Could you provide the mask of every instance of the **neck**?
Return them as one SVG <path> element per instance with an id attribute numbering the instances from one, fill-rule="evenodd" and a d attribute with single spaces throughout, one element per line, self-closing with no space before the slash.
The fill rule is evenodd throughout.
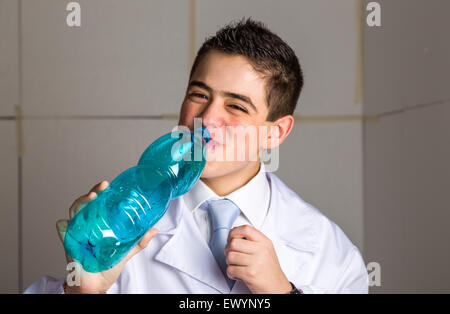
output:
<path id="1" fill-rule="evenodd" d="M 214 178 L 200 178 L 204 183 L 219 196 L 224 196 L 229 194 L 243 186 L 249 182 L 252 178 L 256 176 L 260 168 L 260 161 L 252 161 L 246 167 L 220 177 Z"/>

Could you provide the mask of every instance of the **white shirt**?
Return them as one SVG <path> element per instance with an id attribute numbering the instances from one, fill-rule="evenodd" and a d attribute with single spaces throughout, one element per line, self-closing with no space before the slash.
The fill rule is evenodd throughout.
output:
<path id="1" fill-rule="evenodd" d="M 211 200 L 227 198 L 235 203 L 240 208 L 241 212 L 232 227 L 235 227 L 248 224 L 258 229 L 261 227 L 267 214 L 270 200 L 270 187 L 266 176 L 264 163 L 261 163 L 258 173 L 248 182 L 245 185 L 229 194 L 222 197 L 219 196 L 202 181 L 200 180 L 193 186 L 191 190 L 184 195 L 185 204 L 192 213 L 195 221 L 205 241 L 209 243 L 211 235 L 211 219 L 209 213 L 200 207 L 206 200 Z"/>
<path id="2" fill-rule="evenodd" d="M 267 212 L 259 215 L 256 206 L 245 206 L 245 196 L 240 202 L 243 217 L 256 225 L 261 224 L 259 230 L 272 241 L 282 271 L 291 282 L 306 293 L 368 293 L 368 276 L 366 266 L 358 249 L 351 242 L 337 225 L 326 217 L 318 210 L 300 198 L 295 192 L 290 189 L 273 173 L 264 172 L 270 189 L 270 198 Z M 196 198 L 197 193 L 186 194 L 171 201 L 167 211 L 155 226 L 159 233 L 150 241 L 147 247 L 128 261 L 119 277 L 106 293 L 177 293 L 210 294 L 214 293 L 233 294 L 247 294 L 252 293 L 243 281 L 237 281 L 231 290 L 206 241 L 205 224 L 198 225 L 191 211 L 198 206 L 197 201 L 192 205 L 193 200 L 202 200 L 206 194 L 199 193 L 202 197 Z M 49 276 L 44 276 L 28 287 L 25 293 L 63 293 L 62 285 L 65 278 L 56 279 Z M 248 195 L 252 201 L 259 202 L 261 192 L 254 195 Z M 241 189 L 248 192 L 253 189 L 246 186 Z M 259 184 L 258 176 L 254 176 L 255 182 Z M 240 220 L 236 225 L 246 220 Z"/>

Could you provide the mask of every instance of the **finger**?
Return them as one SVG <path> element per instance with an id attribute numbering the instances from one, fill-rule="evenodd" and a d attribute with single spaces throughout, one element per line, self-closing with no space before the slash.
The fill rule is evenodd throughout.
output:
<path id="1" fill-rule="evenodd" d="M 148 244 L 153 237 L 157 234 L 158 230 L 155 228 L 151 228 L 143 237 L 140 241 L 127 255 L 121 263 L 125 263 L 129 260 L 135 255 L 144 249 Z"/>
<path id="2" fill-rule="evenodd" d="M 64 248 L 64 243 L 65 237 L 67 230 L 68 224 L 68 220 L 61 219 L 56 222 L 56 227 L 59 239 L 60 239 L 63 246 Z M 67 263 L 69 263 L 73 261 L 66 253 L 64 250 Z"/>
<path id="3" fill-rule="evenodd" d="M 104 180 L 97 184 L 93 187 L 91 189 L 87 194 L 82 196 L 75 201 L 72 205 L 69 211 L 69 215 L 70 219 L 74 216 L 89 202 L 96 198 L 98 194 L 108 187 L 109 183 L 108 181 Z"/>
<path id="4" fill-rule="evenodd" d="M 67 230 L 68 222 L 68 220 L 63 219 L 56 221 L 56 227 L 59 238 L 61 241 L 63 245 L 64 243 L 65 235 Z"/>
<path id="5" fill-rule="evenodd" d="M 148 244 L 153 237 L 157 234 L 158 230 L 155 228 L 151 228 L 144 236 L 138 244 L 138 245 L 141 250 L 147 247 Z"/>
<path id="6" fill-rule="evenodd" d="M 242 239 L 239 237 L 234 237 L 236 238 L 231 238 L 227 243 L 225 247 L 225 254 L 228 252 L 232 251 L 244 253 L 249 254 L 253 254 L 257 253 L 260 246 L 259 242 L 250 241 Z"/>
<path id="7" fill-rule="evenodd" d="M 228 241 L 232 238 L 238 237 L 241 238 L 246 238 L 246 240 L 259 242 L 263 241 L 267 240 L 266 239 L 265 235 L 255 228 L 249 225 L 241 225 L 243 226 L 236 227 L 230 230 L 227 241 Z"/>
<path id="8" fill-rule="evenodd" d="M 228 277 L 233 280 L 239 280 L 243 281 L 244 279 L 247 280 L 248 278 L 247 272 L 248 266 L 230 265 L 227 268 L 226 272 Z"/>
<path id="9" fill-rule="evenodd" d="M 98 194 L 105 189 L 106 189 L 109 184 L 109 182 L 105 180 L 102 181 L 93 187 L 90 191 L 90 192 L 94 192 Z"/>
<path id="10" fill-rule="evenodd" d="M 97 196 L 98 195 L 94 192 L 90 192 L 86 195 L 82 196 L 76 200 L 74 202 L 70 208 L 69 211 L 69 219 L 71 219 L 87 205 L 90 201 L 94 200 Z"/>
<path id="11" fill-rule="evenodd" d="M 226 255 L 226 261 L 227 265 L 242 266 L 248 266 L 253 264 L 253 256 L 249 254 L 233 251 L 228 251 Z"/>
<path id="12" fill-rule="evenodd" d="M 87 194 L 80 197 L 73 203 L 69 210 L 69 216 L 70 220 L 72 218 L 80 211 L 91 201 L 96 198 L 99 193 L 106 189 L 109 184 L 107 180 L 103 180 L 92 188 Z"/>

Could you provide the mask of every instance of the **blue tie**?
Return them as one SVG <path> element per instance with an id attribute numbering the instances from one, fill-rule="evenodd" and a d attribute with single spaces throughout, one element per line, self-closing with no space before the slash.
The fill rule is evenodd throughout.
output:
<path id="1" fill-rule="evenodd" d="M 212 222 L 213 231 L 209 245 L 214 256 L 221 269 L 230 289 L 233 287 L 235 281 L 230 279 L 227 275 L 226 272 L 227 265 L 224 251 L 226 244 L 229 232 L 235 220 L 240 214 L 240 209 L 231 201 L 227 199 L 221 199 L 219 200 L 212 200 L 206 201 L 207 210 L 209 211 Z"/>

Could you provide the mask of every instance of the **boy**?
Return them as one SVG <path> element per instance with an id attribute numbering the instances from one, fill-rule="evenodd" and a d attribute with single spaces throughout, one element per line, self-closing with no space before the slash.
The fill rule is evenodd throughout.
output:
<path id="1" fill-rule="evenodd" d="M 82 271 L 80 285 L 68 285 L 65 281 L 44 277 L 26 290 L 30 293 L 250 293 L 367 293 L 368 281 L 366 268 L 358 250 L 338 227 L 310 205 L 303 201 L 273 174 L 266 171 L 260 159 L 261 152 L 281 144 L 292 130 L 294 120 L 292 116 L 303 85 L 303 76 L 297 57 L 286 43 L 260 23 L 249 19 L 225 27 L 203 43 L 193 64 L 185 97 L 181 108 L 179 124 L 194 129 L 194 118 L 202 118 L 202 123 L 211 132 L 212 140 L 207 146 L 209 155 L 215 155 L 216 159 L 209 159 L 200 180 L 188 193 L 172 201 L 165 215 L 142 239 L 120 264 L 102 273 L 89 273 Z M 109 184 L 103 180 L 87 194 L 76 200 L 70 210 L 70 218 L 79 210 L 81 205 L 91 200 Z M 245 138 L 244 159 L 220 158 L 239 146 L 233 138 Z M 254 129 L 258 138 L 255 145 L 250 145 L 249 135 L 241 129 Z M 62 242 L 68 221 L 62 220 L 56 223 Z"/>

